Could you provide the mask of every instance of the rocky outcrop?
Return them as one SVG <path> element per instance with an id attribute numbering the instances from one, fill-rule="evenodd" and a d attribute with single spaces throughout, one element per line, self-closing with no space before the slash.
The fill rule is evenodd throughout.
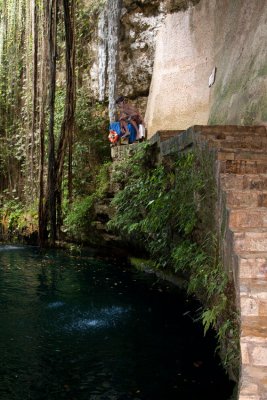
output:
<path id="1" fill-rule="evenodd" d="M 128 96 L 146 116 L 149 137 L 158 130 L 171 129 L 184 129 L 191 124 L 224 124 L 255 125 L 267 122 L 267 90 L 267 72 L 266 68 L 267 54 L 265 47 L 267 36 L 267 3 L 263 1 L 253 2 L 245 0 L 231 2 L 224 0 L 107 0 L 99 9 L 98 22 L 95 26 L 95 36 L 89 45 L 91 49 L 90 89 L 94 97 L 102 101 L 108 99 L 111 119 L 115 117 L 114 99 L 119 93 Z M 209 77 L 216 67 L 215 82 L 209 86 Z"/>
<path id="2" fill-rule="evenodd" d="M 146 115 L 149 136 L 153 135 L 155 131 L 166 129 L 183 129 L 193 124 L 224 124 L 257 125 L 267 120 L 267 96 L 266 92 L 267 78 L 267 72 L 266 68 L 267 56 L 265 45 L 267 38 L 267 3 L 263 2 L 214 0 L 202 0 L 197 4 L 173 14 L 168 14 L 156 37 L 156 48 L 153 75 Z M 216 66 L 216 75 L 214 84 L 209 87 L 209 77 Z"/>
<path id="3" fill-rule="evenodd" d="M 149 1 L 145 0 L 138 1 L 130 0 L 107 0 L 105 4 L 100 11 L 98 18 L 98 27 L 95 38 L 98 51 L 95 50 L 92 54 L 94 61 L 91 67 L 90 71 L 92 86 L 92 91 L 95 97 L 101 101 L 108 99 L 109 104 L 110 120 L 115 119 L 115 106 L 114 101 L 117 95 L 123 94 L 135 101 L 138 100 L 138 105 L 144 112 L 147 99 L 153 70 L 155 43 L 156 35 L 160 25 L 164 18 L 165 13 L 162 1 L 156 0 Z"/>
<path id="4" fill-rule="evenodd" d="M 159 1 L 143 2 L 142 7 L 134 5 L 136 2 L 125 1 L 122 8 L 121 27 L 120 54 L 120 65 L 118 73 L 119 74 L 118 91 L 131 98 L 143 97 L 147 97 L 149 93 L 149 89 L 153 70 L 155 43 L 155 38 L 160 25 L 165 17 Z"/>

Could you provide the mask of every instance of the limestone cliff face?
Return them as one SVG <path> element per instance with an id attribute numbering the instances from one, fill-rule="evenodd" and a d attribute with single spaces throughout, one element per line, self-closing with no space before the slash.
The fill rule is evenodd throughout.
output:
<path id="1" fill-rule="evenodd" d="M 94 62 L 90 70 L 92 86 L 92 91 L 97 98 L 101 101 L 108 98 L 110 113 L 110 119 L 113 119 L 115 110 L 114 101 L 117 95 L 123 94 L 134 101 L 138 100 L 138 105 L 144 110 L 149 91 L 153 69 L 156 34 L 165 15 L 164 10 L 162 6 L 163 2 L 158 0 L 107 0 L 103 7 L 98 19 L 98 27 L 96 43 L 99 51 L 94 54 Z"/>
<path id="2" fill-rule="evenodd" d="M 119 73 L 118 90 L 119 92 L 133 98 L 142 96 L 147 97 L 149 92 L 154 60 L 155 40 L 157 32 L 164 18 L 164 14 L 160 6 L 162 4 L 158 1 L 143 1 L 142 7 L 136 5 L 134 1 L 123 1 L 121 21 L 121 34 L 120 39 L 119 66 L 118 75 Z"/>
<path id="3" fill-rule="evenodd" d="M 107 0 L 96 26 L 96 40 L 93 46 L 94 58 L 90 71 L 92 92 L 96 98 L 109 100 L 111 120 L 114 113 L 114 99 L 119 93 L 128 96 L 146 115 L 148 136 L 161 129 L 183 129 L 194 124 L 257 124 L 267 121 L 267 52 L 266 48 L 267 36 L 267 3 L 263 1 L 239 0 L 232 1 L 226 0 Z M 209 77 L 216 66 L 216 75 L 214 84 L 209 88 Z"/>
<path id="4" fill-rule="evenodd" d="M 201 0 L 198 4 L 187 9 L 167 16 L 163 25 L 159 31 L 156 40 L 156 49 L 153 73 L 146 116 L 149 136 L 159 129 L 183 129 L 194 124 L 233 124 L 252 125 L 267 122 L 267 52 L 266 48 L 267 36 L 267 3 L 263 1 L 238 0 L 234 1 L 220 0 Z M 214 67 L 216 67 L 216 77 L 214 85 L 208 86 L 209 77 Z"/>
<path id="5" fill-rule="evenodd" d="M 209 123 L 223 123 L 242 124 L 246 125 L 267 122 L 267 2 L 265 1 L 252 1 L 246 0 L 234 2 L 230 2 L 225 12 L 223 1 L 215 1 L 216 11 L 214 17 L 213 56 L 214 62 L 217 66 L 217 81 L 211 92 L 210 105 Z"/>

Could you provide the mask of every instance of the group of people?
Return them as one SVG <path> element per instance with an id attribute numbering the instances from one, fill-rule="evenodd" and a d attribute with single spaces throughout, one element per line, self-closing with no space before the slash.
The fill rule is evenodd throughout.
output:
<path id="1" fill-rule="evenodd" d="M 118 121 L 110 124 L 110 128 L 109 139 L 112 144 L 116 144 L 121 140 L 128 140 L 128 143 L 132 143 L 139 140 L 143 140 L 145 135 L 145 124 L 143 118 L 137 109 L 131 104 L 127 100 L 124 96 L 119 96 L 116 100 L 116 104 L 118 108 L 119 116 Z"/>

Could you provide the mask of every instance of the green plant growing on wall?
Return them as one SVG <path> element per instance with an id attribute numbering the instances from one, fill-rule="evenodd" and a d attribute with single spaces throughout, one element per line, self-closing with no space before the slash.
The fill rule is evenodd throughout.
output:
<path id="1" fill-rule="evenodd" d="M 200 211 L 200 207 L 195 204 L 204 200 L 201 191 L 204 186 L 204 181 L 201 177 L 202 172 L 199 168 L 193 169 L 195 154 L 189 153 L 175 161 L 170 160 L 168 164 L 152 167 L 149 147 L 145 144 L 129 159 L 123 162 L 113 176 L 122 185 L 123 190 L 117 193 L 113 202 L 117 209 L 116 217 L 109 223 L 110 229 L 116 229 L 133 240 L 134 236 L 145 241 L 152 257 L 158 260 L 160 265 L 166 266 L 170 260 L 170 251 L 174 244 L 197 234 L 197 215 Z M 209 192 L 209 198 L 213 196 Z"/>
<path id="2" fill-rule="evenodd" d="M 92 218 L 93 207 L 94 201 L 94 196 L 88 196 L 83 198 L 77 198 L 73 203 L 70 210 L 68 212 L 64 222 L 64 231 L 71 235 L 75 239 L 80 239 L 82 240 L 87 233 L 87 231 L 90 225 L 90 218 Z"/>
<path id="3" fill-rule="evenodd" d="M 258 109 L 257 110 L 257 105 L 256 103 L 252 103 L 248 105 L 245 110 L 244 113 L 242 120 L 242 124 L 245 125 L 252 125 L 254 124 L 257 117 Z"/>
<path id="4" fill-rule="evenodd" d="M 219 347 L 225 367 L 232 370 L 232 375 L 237 377 L 238 366 L 237 327 L 232 286 L 220 263 L 215 225 L 215 215 L 214 208 L 216 199 L 215 184 L 213 174 L 213 155 L 203 149 L 191 151 L 169 159 L 159 166 L 153 163 L 152 151 L 148 144 L 142 144 L 131 157 L 118 164 L 112 178 L 121 186 L 121 190 L 114 196 L 113 204 L 116 209 L 116 214 L 108 224 L 111 229 L 119 233 L 126 241 L 146 249 L 158 268 L 183 276 L 187 284 L 188 293 L 196 295 L 201 301 L 203 305 L 203 310 L 201 316 L 205 333 L 211 328 L 216 330 L 219 342 Z"/>
<path id="5" fill-rule="evenodd" d="M 109 173 L 110 163 L 105 163 L 100 167 L 99 172 L 96 179 L 96 183 L 95 190 L 92 194 L 82 197 L 77 197 L 74 202 L 70 205 L 66 205 L 65 211 L 65 217 L 63 231 L 67 233 L 67 235 L 73 239 L 82 241 L 86 241 L 92 232 L 92 225 L 94 218 L 94 205 L 105 196 L 109 186 Z"/>
<path id="6" fill-rule="evenodd" d="M 77 0 L 76 7 L 76 17 L 77 33 L 76 42 L 77 58 L 79 66 L 79 70 L 77 71 L 78 77 L 78 87 L 83 87 L 82 79 L 84 79 L 83 74 L 90 70 L 94 61 L 94 55 L 93 57 L 94 50 L 90 44 L 94 38 L 97 42 L 97 22 L 98 16 L 104 8 L 108 0 L 97 0 L 99 1 L 91 0 Z"/>
<path id="7" fill-rule="evenodd" d="M 14 197 L 6 201 L 0 212 L 0 218 L 2 226 L 2 239 L 12 241 L 17 241 L 15 240 L 26 238 L 35 233 L 36 233 L 38 224 L 38 217 L 36 209 L 36 204 L 33 204 L 31 207 L 25 206 L 18 198 Z"/>
<path id="8" fill-rule="evenodd" d="M 98 103 L 92 100 L 83 88 L 78 90 L 77 96 L 76 119 L 76 133 L 73 159 L 74 189 L 76 196 L 83 196 L 94 191 L 96 183 L 96 177 L 99 171 L 100 165 L 106 162 L 110 161 L 110 150 L 109 143 L 107 139 L 109 122 L 107 112 L 107 107 L 103 104 Z"/>

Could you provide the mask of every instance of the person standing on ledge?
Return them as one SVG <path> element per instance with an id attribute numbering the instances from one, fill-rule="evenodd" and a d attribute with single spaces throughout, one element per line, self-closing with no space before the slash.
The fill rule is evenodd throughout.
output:
<path id="1" fill-rule="evenodd" d="M 125 132 L 126 137 L 127 136 L 131 133 L 129 133 L 128 124 L 129 123 L 133 125 L 136 131 L 136 136 L 140 139 L 139 125 L 143 125 L 143 127 L 145 127 L 145 123 L 143 119 L 143 118 L 139 112 L 134 106 L 130 104 L 124 96 L 119 96 L 116 100 L 116 104 L 119 108 L 120 114 L 119 120 Z"/>

